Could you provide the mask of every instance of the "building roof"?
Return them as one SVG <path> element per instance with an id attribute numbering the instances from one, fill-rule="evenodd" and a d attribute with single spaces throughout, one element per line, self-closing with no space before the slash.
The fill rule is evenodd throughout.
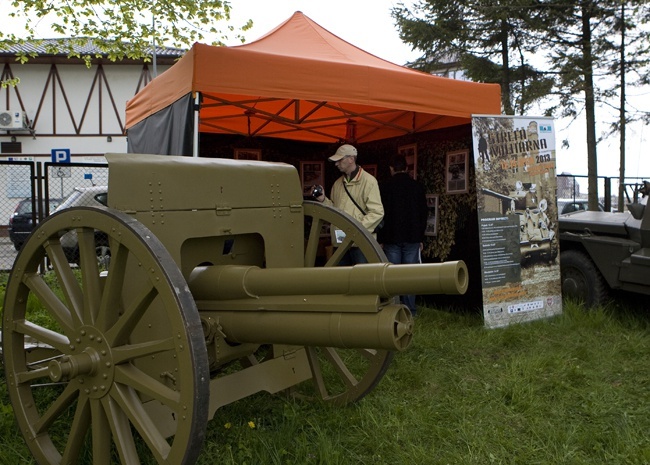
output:
<path id="1" fill-rule="evenodd" d="M 90 38 L 75 39 L 71 38 L 53 38 L 27 41 L 20 44 L 0 43 L 0 62 L 7 62 L 7 57 L 13 61 L 16 56 L 22 54 L 36 54 L 36 57 L 30 58 L 30 62 L 45 63 L 66 61 L 71 62 L 83 61 L 76 57 L 69 57 L 71 49 L 82 56 L 93 56 L 93 62 L 100 61 L 109 61 L 107 51 L 98 46 L 96 42 Z M 186 49 L 158 46 L 155 49 L 158 64 L 171 64 L 186 53 Z M 138 60 L 126 58 L 115 63 L 142 63 L 143 59 Z M 98 55 L 102 55 L 103 59 L 94 58 Z"/>

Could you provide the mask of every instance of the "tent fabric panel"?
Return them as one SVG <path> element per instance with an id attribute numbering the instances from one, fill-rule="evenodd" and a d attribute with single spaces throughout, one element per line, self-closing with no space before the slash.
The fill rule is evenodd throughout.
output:
<path id="1" fill-rule="evenodd" d="M 298 11 L 290 18 L 262 37 L 250 43 L 239 45 L 232 48 L 286 56 L 291 56 L 333 62 L 360 64 L 377 68 L 382 67 L 389 69 L 408 69 L 378 57 L 345 41 L 313 21 L 302 13 Z"/>
<path id="2" fill-rule="evenodd" d="M 324 63 L 319 61 L 253 52 L 224 47 L 212 47 L 196 43 L 181 61 L 154 80 L 129 102 L 127 113 L 127 127 L 165 107 L 189 91 L 218 94 L 239 94 L 254 97 L 273 97 L 317 100 L 368 105 L 426 113 L 470 118 L 472 114 L 500 114 L 500 92 L 498 84 L 480 84 L 437 77 L 422 73 L 401 72 L 340 63 Z"/>
<path id="3" fill-rule="evenodd" d="M 177 64 L 151 82 L 127 104 L 127 128 L 158 112 L 188 93 L 200 93 L 204 98 L 200 115 L 200 131 L 230 134 L 243 134 L 304 140 L 333 142 L 345 136 L 345 126 L 348 119 L 356 120 L 358 132 L 365 141 L 425 130 L 442 128 L 470 122 L 472 114 L 497 114 L 501 112 L 500 87 L 496 84 L 483 84 L 437 77 L 388 62 L 347 43 L 297 11 L 291 18 L 257 41 L 236 47 L 215 47 L 196 43 Z M 306 107 L 319 108 L 312 115 Z"/>
<path id="4" fill-rule="evenodd" d="M 469 117 L 473 114 L 489 114 L 500 113 L 500 87 L 496 84 L 481 84 L 438 77 L 401 68 L 397 71 L 338 62 L 328 62 L 285 56 L 279 56 L 230 48 L 216 48 L 195 44 L 196 59 L 195 90 L 208 93 L 242 94 L 255 96 L 321 100 L 333 102 L 350 103 L 436 114 Z"/>
<path id="5" fill-rule="evenodd" d="M 182 97 L 171 105 L 146 118 L 127 130 L 127 153 L 140 153 L 164 155 L 178 155 L 191 156 L 193 151 L 194 103 L 191 93 Z"/>
<path id="6" fill-rule="evenodd" d="M 193 88 L 194 62 L 194 54 L 191 49 L 177 62 L 163 73 L 155 78 L 131 99 L 127 102 L 126 121 L 126 127 L 129 128 L 138 122 L 149 116 L 170 105 L 184 96 L 192 92 Z"/>

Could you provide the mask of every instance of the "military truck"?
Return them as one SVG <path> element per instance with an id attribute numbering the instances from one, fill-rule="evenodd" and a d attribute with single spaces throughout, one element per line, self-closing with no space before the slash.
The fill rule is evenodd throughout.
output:
<path id="1" fill-rule="evenodd" d="M 600 305 L 608 299 L 610 290 L 621 290 L 650 295 L 650 208 L 646 208 L 647 197 L 650 192 L 650 182 L 644 181 L 638 192 L 643 198 L 627 205 L 628 212 L 578 211 L 563 215 L 559 217 L 561 275 L 563 296 L 582 301 L 589 307 Z"/>

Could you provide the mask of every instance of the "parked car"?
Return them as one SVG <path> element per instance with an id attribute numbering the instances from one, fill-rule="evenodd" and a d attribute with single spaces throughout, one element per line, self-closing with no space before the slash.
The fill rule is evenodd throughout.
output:
<path id="1" fill-rule="evenodd" d="M 584 199 L 558 199 L 558 210 L 561 214 L 565 214 L 577 211 L 584 211 L 588 210 L 588 200 Z M 603 205 L 599 204 L 599 211 L 604 211 Z"/>
<path id="2" fill-rule="evenodd" d="M 76 187 L 72 192 L 59 206 L 56 210 L 57 212 L 71 207 L 88 206 L 102 207 L 107 205 L 108 190 L 107 186 L 94 186 L 90 187 Z M 79 259 L 79 250 L 76 230 L 72 230 L 61 236 L 60 241 L 67 258 L 72 263 L 76 263 Z M 96 251 L 100 268 L 106 269 L 110 261 L 110 251 L 108 245 L 108 239 L 102 234 L 96 233 L 95 241 L 96 247 Z"/>
<path id="3" fill-rule="evenodd" d="M 91 187 L 75 187 L 72 192 L 68 195 L 58 207 L 56 211 L 62 210 L 66 208 L 81 206 L 107 206 L 107 193 L 108 189 L 107 186 L 93 186 Z"/>
<path id="4" fill-rule="evenodd" d="M 34 215 L 32 211 L 32 198 L 27 198 L 19 201 L 11 217 L 9 218 L 8 231 L 10 239 L 17 251 L 21 249 L 27 238 L 35 226 L 34 221 L 34 217 L 38 218 L 40 209 L 47 213 L 52 213 L 61 203 L 61 199 L 57 198 L 50 198 L 48 203 L 49 207 L 47 210 L 43 209 L 44 201 L 36 202 L 37 210 Z"/>

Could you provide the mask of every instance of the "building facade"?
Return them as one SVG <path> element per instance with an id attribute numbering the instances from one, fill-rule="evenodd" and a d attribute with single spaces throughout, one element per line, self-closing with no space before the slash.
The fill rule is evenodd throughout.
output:
<path id="1" fill-rule="evenodd" d="M 75 50 L 81 55 L 93 56 L 89 67 L 84 59 L 67 57 L 65 39 L 55 39 L 37 43 L 28 43 L 19 47 L 0 47 L 0 82 L 4 83 L 0 90 L 0 238 L 6 231 L 8 222 L 23 199 L 39 196 L 64 197 L 77 187 L 106 182 L 106 176 L 97 177 L 98 167 L 72 167 L 53 171 L 44 164 L 64 157 L 60 161 L 88 164 L 105 163 L 104 153 L 126 152 L 125 111 L 127 101 L 154 78 L 154 67 L 151 60 L 135 60 L 129 59 L 113 62 L 90 44 Z M 162 73 L 184 54 L 186 50 L 160 47 L 156 49 L 156 73 Z M 37 54 L 24 63 L 16 58 L 22 52 Z M 61 53 L 49 53 L 55 44 Z"/>
<path id="2" fill-rule="evenodd" d="M 77 50 L 80 55 L 101 56 L 91 60 L 90 66 L 81 58 L 68 58 L 65 52 L 54 54 L 48 53 L 45 42 L 38 45 L 31 44 L 0 50 L 0 82 L 18 78 L 18 84 L 5 86 L 0 93 L 0 158 L 5 159 L 50 159 L 52 150 L 69 149 L 73 161 L 103 159 L 103 153 L 126 151 L 125 116 L 126 103 L 154 77 L 151 61 L 126 59 L 114 62 L 109 60 L 91 45 Z M 163 72 L 184 54 L 185 50 L 159 47 L 156 51 L 156 69 L 158 73 Z M 20 51 L 34 52 L 38 55 L 22 64 L 15 59 Z M 63 44 L 66 38 L 46 41 Z"/>

